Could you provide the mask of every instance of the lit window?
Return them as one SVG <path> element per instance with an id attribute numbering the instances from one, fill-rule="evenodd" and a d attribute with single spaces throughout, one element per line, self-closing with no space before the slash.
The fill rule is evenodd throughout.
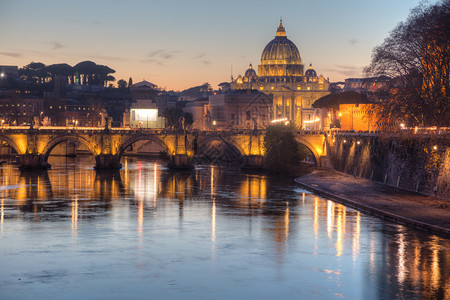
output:
<path id="1" fill-rule="evenodd" d="M 297 86 L 297 90 L 301 90 L 301 86 Z"/>
<path id="2" fill-rule="evenodd" d="M 308 86 L 307 89 L 308 90 L 312 89 Z"/>
<path id="3" fill-rule="evenodd" d="M 273 88 L 275 87 L 271 86 L 271 90 L 275 89 Z"/>

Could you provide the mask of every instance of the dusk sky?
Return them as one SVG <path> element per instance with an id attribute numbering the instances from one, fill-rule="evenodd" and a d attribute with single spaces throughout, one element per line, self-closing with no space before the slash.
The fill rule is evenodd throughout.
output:
<path id="1" fill-rule="evenodd" d="M 289 39 L 298 46 L 305 68 L 312 63 L 317 73 L 329 78 L 331 82 L 362 76 L 362 68 L 369 64 L 373 47 L 380 44 L 397 23 L 406 19 L 411 9 L 419 4 L 420 0 L 385 0 L 369 1 L 355 0 L 333 1 L 269 1 L 265 0 L 255 1 L 174 0 L 158 1 L 66 1 L 0 0 L 0 65 L 15 65 L 22 67 L 35 60 L 45 64 L 64 63 L 74 65 L 81 61 L 89 60 L 106 65 L 116 70 L 114 75 L 117 80 L 132 77 L 135 83 L 144 79 L 168 90 L 180 90 L 207 82 L 216 88 L 218 83 L 230 80 L 231 68 L 235 77 L 244 73 L 250 62 L 256 69 L 265 45 L 274 38 L 281 16 Z"/>

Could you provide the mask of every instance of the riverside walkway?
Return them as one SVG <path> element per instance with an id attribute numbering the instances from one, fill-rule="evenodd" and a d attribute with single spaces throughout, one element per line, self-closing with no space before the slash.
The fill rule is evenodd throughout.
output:
<path id="1" fill-rule="evenodd" d="M 316 170 L 309 174 L 298 178 L 295 181 L 305 188 L 317 194 L 328 198 L 370 214 L 390 221 L 430 232 L 445 237 L 450 238 L 450 201 L 430 196 L 426 196 L 384 185 L 380 183 L 338 172 L 331 170 Z"/>

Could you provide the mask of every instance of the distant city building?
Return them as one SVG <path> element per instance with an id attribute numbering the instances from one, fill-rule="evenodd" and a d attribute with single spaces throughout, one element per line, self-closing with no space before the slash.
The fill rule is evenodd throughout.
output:
<path id="1" fill-rule="evenodd" d="M 386 76 L 379 76 L 381 77 L 361 78 L 349 78 L 345 79 L 344 92 L 349 91 L 359 92 L 360 93 L 375 92 L 382 89 L 387 89 L 390 78 Z"/>
<path id="2" fill-rule="evenodd" d="M 0 79 L 7 77 L 17 77 L 18 75 L 18 66 L 12 66 L 0 65 Z"/>
<path id="3" fill-rule="evenodd" d="M 243 77 L 239 76 L 229 84 L 232 90 L 249 89 L 256 89 L 263 93 L 270 94 L 273 96 L 273 102 L 270 113 L 272 119 L 285 119 L 295 123 L 298 128 L 306 129 L 310 127 L 308 122 L 315 121 L 314 109 L 311 106 L 313 102 L 319 98 L 329 94 L 329 80 L 322 75 L 318 76 L 311 64 L 304 74 L 304 66 L 298 49 L 294 43 L 287 38 L 285 30 L 281 21 L 276 33 L 276 37 L 266 45 L 261 56 L 261 62 L 258 68 L 258 75 L 251 64 Z"/>
<path id="4" fill-rule="evenodd" d="M 359 93 L 351 91 L 328 95 L 323 97 L 314 102 L 313 105 L 316 111 L 316 115 L 318 119 L 314 124 L 316 130 L 323 130 L 338 129 L 350 131 L 378 131 L 377 118 L 373 109 L 373 105 L 378 105 L 375 103 L 371 103 L 365 93 Z"/>
<path id="5" fill-rule="evenodd" d="M 164 91 L 159 94 L 156 98 L 157 105 L 158 109 L 158 113 L 161 117 L 163 113 L 168 109 L 175 108 L 179 99 L 178 96 L 175 92 L 168 92 Z"/>
<path id="6" fill-rule="evenodd" d="M 253 89 L 240 89 L 238 90 L 233 90 L 220 94 L 209 96 L 209 103 L 206 107 L 206 115 L 204 116 L 205 126 L 208 129 L 264 129 L 270 122 L 270 111 L 273 104 L 272 95 L 268 95 Z"/>
<path id="7" fill-rule="evenodd" d="M 106 110 L 96 105 L 87 105 L 79 103 L 72 99 L 67 99 L 64 103 L 57 101 L 48 101 L 45 109 L 43 113 L 44 117 L 49 117 L 51 125 L 62 126 L 75 126 L 102 127 L 105 125 L 105 121 L 108 117 Z"/>
<path id="8" fill-rule="evenodd" d="M 144 80 L 133 85 L 130 89 L 133 101 L 140 100 L 148 100 L 154 102 L 152 103 L 156 103 L 156 97 L 159 92 L 157 85 L 154 84 L 150 82 Z"/>
<path id="9" fill-rule="evenodd" d="M 187 102 L 185 107 L 184 107 L 183 111 L 187 113 L 191 113 L 193 117 L 193 120 L 192 129 L 202 130 L 206 130 L 207 129 L 206 118 L 206 107 L 208 106 L 209 102 L 209 98 L 205 97 L 206 98 L 200 98 L 196 100 Z"/>
<path id="10" fill-rule="evenodd" d="M 129 126 L 133 128 L 165 128 L 165 119 L 159 116 L 158 111 L 158 107 L 156 98 L 159 91 L 156 85 L 147 81 L 143 81 L 133 85 L 130 89 L 133 101 L 128 113 L 130 117 L 124 117 L 125 120 L 129 121 Z M 127 127 L 128 123 L 123 125 Z"/>
<path id="11" fill-rule="evenodd" d="M 35 96 L 29 95 L 25 95 L 13 94 L 6 97 L 0 97 L 0 121 L 2 125 L 30 125 L 35 122 L 34 117 L 42 116 L 42 113 L 44 109 L 44 99 Z"/>

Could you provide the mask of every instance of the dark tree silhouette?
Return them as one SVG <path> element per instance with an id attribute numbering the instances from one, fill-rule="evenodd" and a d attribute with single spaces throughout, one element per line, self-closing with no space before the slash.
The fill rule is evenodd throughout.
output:
<path id="1" fill-rule="evenodd" d="M 450 126 L 449 92 L 450 64 L 450 1 L 444 0 L 429 6 L 420 5 L 412 10 L 407 20 L 398 24 L 382 44 L 373 50 L 371 65 L 366 70 L 368 76 L 375 76 L 386 75 L 393 78 L 390 84 L 390 92 L 378 95 L 382 102 L 375 108 L 383 121 L 380 125 L 384 125 L 388 128 L 396 128 L 400 122 L 406 122 L 408 126 L 428 126 L 432 125 L 443 126 Z"/>
<path id="2" fill-rule="evenodd" d="M 126 89 L 127 85 L 127 82 L 125 80 L 121 79 L 119 80 L 118 80 L 117 84 L 119 89 Z"/>
<path id="3" fill-rule="evenodd" d="M 291 125 L 274 124 L 276 125 L 268 125 L 264 138 L 265 158 L 266 167 L 269 172 L 283 174 L 292 174 L 298 171 L 301 161 L 306 158 L 307 154 L 305 151 L 295 139 L 294 133 L 296 129 Z"/>
<path id="4" fill-rule="evenodd" d="M 29 81 L 33 83 L 41 83 L 44 81 L 46 73 L 42 70 L 45 68 L 45 64 L 44 64 L 40 62 L 31 62 L 31 63 L 18 70 L 18 75 L 24 80 Z"/>

